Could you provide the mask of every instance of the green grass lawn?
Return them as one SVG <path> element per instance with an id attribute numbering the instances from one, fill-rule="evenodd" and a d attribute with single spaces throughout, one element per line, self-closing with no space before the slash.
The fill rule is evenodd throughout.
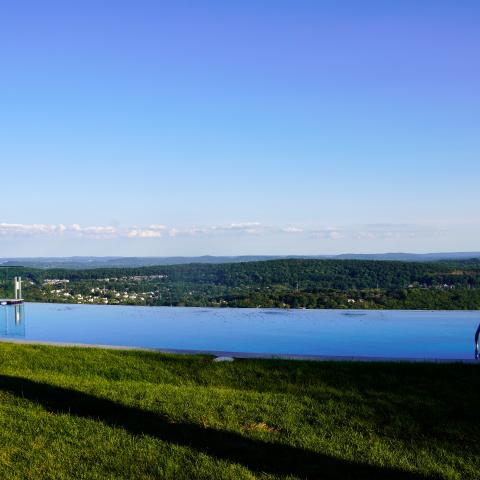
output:
<path id="1" fill-rule="evenodd" d="M 113 479 L 124 478 L 219 478 L 412 479 L 427 478 L 480 479 L 480 365 L 459 364 L 345 363 L 260 360 L 238 360 L 233 363 L 213 363 L 211 357 L 166 355 L 148 352 L 0 344 L 0 478 L 12 479 L 83 478 Z"/>

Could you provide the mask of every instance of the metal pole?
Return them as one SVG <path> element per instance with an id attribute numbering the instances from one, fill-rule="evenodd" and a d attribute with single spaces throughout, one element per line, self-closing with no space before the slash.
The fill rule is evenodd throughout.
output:
<path id="1" fill-rule="evenodd" d="M 476 360 L 480 359 L 479 349 L 479 345 L 480 327 L 480 323 L 476 331 L 475 338 L 475 358 Z"/>
<path id="2" fill-rule="evenodd" d="M 14 280 L 14 299 L 16 300 L 20 300 L 22 297 L 21 281 L 21 277 L 16 277 L 15 275 Z"/>

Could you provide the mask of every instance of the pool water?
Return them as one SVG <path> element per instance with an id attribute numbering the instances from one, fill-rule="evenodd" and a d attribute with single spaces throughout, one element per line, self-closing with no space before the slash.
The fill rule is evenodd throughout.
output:
<path id="1" fill-rule="evenodd" d="M 146 307 L 84 305 L 27 303 L 21 306 L 0 306 L 0 337 L 22 339 L 32 341 L 93 344 L 186 350 L 299 355 L 377 357 L 425 359 L 472 359 L 474 352 L 474 334 L 480 320 L 480 311 L 378 311 L 242 309 L 226 308 Z"/>

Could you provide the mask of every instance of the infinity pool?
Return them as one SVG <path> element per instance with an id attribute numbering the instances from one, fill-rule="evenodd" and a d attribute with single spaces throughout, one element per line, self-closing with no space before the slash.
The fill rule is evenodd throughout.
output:
<path id="1" fill-rule="evenodd" d="M 238 309 L 230 308 L 135 307 L 28 303 L 21 306 L 0 306 L 0 337 L 32 341 L 91 344 L 203 351 L 301 355 L 408 358 L 417 359 L 472 359 L 474 350 L 474 334 L 480 320 L 480 311 L 377 311 Z"/>

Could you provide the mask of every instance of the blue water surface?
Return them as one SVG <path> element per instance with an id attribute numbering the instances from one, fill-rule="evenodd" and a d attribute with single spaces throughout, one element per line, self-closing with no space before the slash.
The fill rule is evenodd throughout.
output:
<path id="1" fill-rule="evenodd" d="M 304 355 L 407 358 L 472 359 L 474 350 L 474 334 L 480 319 L 480 311 L 398 311 L 292 310 L 260 309 L 160 307 L 109 306 L 27 303 L 22 306 L 0 306 L 0 337 L 25 339 L 31 341 L 61 342 L 188 350 Z"/>

